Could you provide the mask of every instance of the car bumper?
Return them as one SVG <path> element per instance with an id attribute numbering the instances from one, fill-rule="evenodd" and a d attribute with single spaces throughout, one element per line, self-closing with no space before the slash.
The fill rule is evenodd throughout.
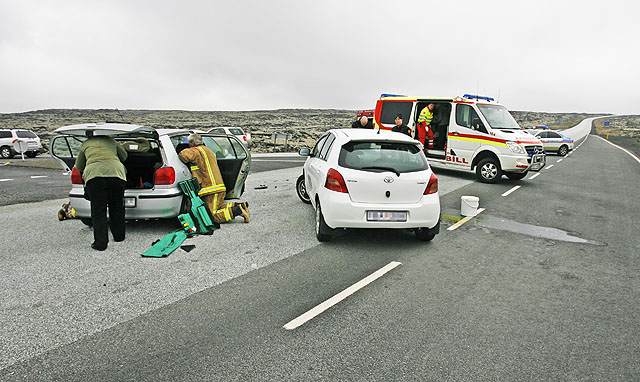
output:
<path id="1" fill-rule="evenodd" d="M 348 194 L 335 192 L 327 190 L 320 197 L 321 206 L 326 224 L 332 228 L 397 228 L 401 229 L 418 228 L 432 228 L 438 225 L 440 218 L 440 203 L 438 194 L 424 195 L 418 203 L 395 204 L 353 203 Z M 389 221 L 367 221 L 367 211 L 406 212 L 406 221 L 399 222 Z"/>
<path id="2" fill-rule="evenodd" d="M 184 194 L 177 189 L 155 189 L 152 194 L 149 190 L 125 190 L 125 200 L 134 206 L 129 206 L 125 202 L 125 219 L 137 219 L 170 218 L 175 217 L 180 214 Z M 91 217 L 91 209 L 90 202 L 84 198 L 84 188 L 74 187 L 69 194 L 71 206 L 75 209 L 77 217 Z"/>
<path id="3" fill-rule="evenodd" d="M 502 170 L 510 172 L 515 172 L 538 171 L 542 169 L 546 164 L 546 156 L 538 154 L 532 157 L 519 155 L 505 155 L 501 156 L 501 163 Z"/>

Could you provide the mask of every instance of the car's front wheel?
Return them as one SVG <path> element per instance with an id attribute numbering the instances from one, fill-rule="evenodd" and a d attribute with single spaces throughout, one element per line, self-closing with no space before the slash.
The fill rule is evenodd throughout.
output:
<path id="1" fill-rule="evenodd" d="M 561 156 L 565 156 L 567 155 L 569 150 L 568 147 L 569 146 L 563 145 L 558 149 L 558 155 Z"/>
<path id="2" fill-rule="evenodd" d="M 316 204 L 315 222 L 315 226 L 316 236 L 319 241 L 323 242 L 330 241 L 334 230 L 327 225 L 324 218 L 319 200 Z"/>
<path id="3" fill-rule="evenodd" d="M 11 148 L 7 146 L 4 146 L 0 148 L 0 156 L 4 159 L 10 159 L 14 156 L 13 155 Z"/>
<path id="4" fill-rule="evenodd" d="M 306 188 L 304 175 L 302 175 L 297 179 L 296 186 L 296 190 L 297 194 L 301 200 L 305 203 L 310 204 L 311 202 L 310 198 L 307 192 Z"/>
<path id="5" fill-rule="evenodd" d="M 498 160 L 494 158 L 486 158 L 481 160 L 478 164 L 476 168 L 476 173 L 479 180 L 484 183 L 495 183 L 502 177 L 502 172 L 500 164 Z"/>

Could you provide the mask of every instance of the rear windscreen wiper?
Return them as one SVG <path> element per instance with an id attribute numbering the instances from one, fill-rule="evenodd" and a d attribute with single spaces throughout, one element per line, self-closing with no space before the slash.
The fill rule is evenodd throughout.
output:
<path id="1" fill-rule="evenodd" d="M 400 172 L 395 169 L 390 167 L 376 166 L 366 166 L 368 167 L 363 167 L 360 169 L 364 170 L 375 169 L 387 171 L 395 173 L 398 177 L 400 176 Z"/>

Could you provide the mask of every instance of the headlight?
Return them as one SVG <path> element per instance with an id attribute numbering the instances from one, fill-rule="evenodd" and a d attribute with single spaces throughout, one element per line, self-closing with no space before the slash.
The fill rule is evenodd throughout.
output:
<path id="1" fill-rule="evenodd" d="M 526 151 L 522 145 L 512 141 L 507 141 L 506 143 L 508 148 L 513 152 L 519 154 L 525 154 L 526 156 Z"/>

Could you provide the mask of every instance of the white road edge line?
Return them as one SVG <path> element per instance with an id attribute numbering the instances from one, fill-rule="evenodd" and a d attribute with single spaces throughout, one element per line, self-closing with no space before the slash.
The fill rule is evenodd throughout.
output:
<path id="1" fill-rule="evenodd" d="M 475 216 L 467 216 L 456 223 L 447 229 L 447 230 L 452 231 L 456 229 L 470 220 Z M 479 208 L 477 211 L 477 212 L 476 216 L 485 210 L 485 208 Z"/>
<path id="2" fill-rule="evenodd" d="M 640 158 L 639 158 L 635 155 L 626 149 L 611 142 L 601 137 L 596 135 L 596 137 L 597 137 L 625 152 L 628 154 L 639 163 L 640 163 Z"/>
<path id="3" fill-rule="evenodd" d="M 30 178 L 32 179 L 45 178 L 49 176 L 32 176 Z"/>
<path id="4" fill-rule="evenodd" d="M 507 196 L 517 190 L 522 186 L 519 185 L 517 186 L 515 186 L 501 195 L 502 196 L 504 197 Z"/>
<path id="5" fill-rule="evenodd" d="M 549 169 L 553 167 L 555 165 L 552 164 L 548 166 L 547 165 L 546 169 Z"/>
<path id="6" fill-rule="evenodd" d="M 0 182 L 11 181 L 15 179 L 13 179 L 0 179 Z"/>
<path id="7" fill-rule="evenodd" d="M 283 326 L 284 329 L 288 330 L 292 330 L 297 328 L 338 303 L 354 293 L 403 263 L 393 261 L 375 272 L 327 300 L 306 312 Z"/>
<path id="8" fill-rule="evenodd" d="M 535 174 L 528 178 L 530 180 L 534 179 L 540 175 L 541 173 L 540 174 L 539 172 Z"/>

